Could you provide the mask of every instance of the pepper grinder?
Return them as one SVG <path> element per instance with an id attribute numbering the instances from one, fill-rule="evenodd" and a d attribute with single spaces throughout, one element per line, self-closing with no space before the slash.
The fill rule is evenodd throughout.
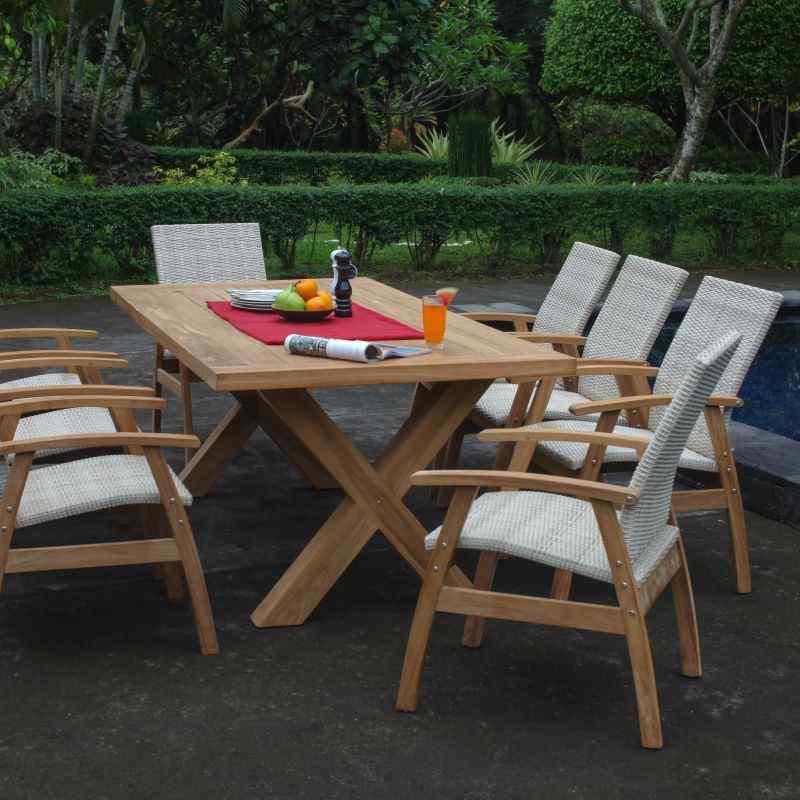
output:
<path id="1" fill-rule="evenodd" d="M 330 254 L 332 271 L 334 276 L 331 285 L 336 302 L 335 317 L 351 317 L 353 312 L 351 303 L 352 287 L 350 281 L 358 275 L 357 267 L 351 262 L 351 254 L 345 249 L 335 249 Z"/>

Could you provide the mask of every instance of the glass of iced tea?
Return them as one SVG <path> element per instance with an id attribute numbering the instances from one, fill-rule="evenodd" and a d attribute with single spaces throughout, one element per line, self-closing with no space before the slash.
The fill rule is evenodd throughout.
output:
<path id="1" fill-rule="evenodd" d="M 441 297 L 435 295 L 426 295 L 422 298 L 423 308 L 423 328 L 426 345 L 432 349 L 437 350 L 443 349 L 447 314 L 447 305 Z"/>

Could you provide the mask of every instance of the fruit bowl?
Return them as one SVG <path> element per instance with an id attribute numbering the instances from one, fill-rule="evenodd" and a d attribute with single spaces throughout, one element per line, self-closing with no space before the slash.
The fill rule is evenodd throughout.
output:
<path id="1" fill-rule="evenodd" d="M 312 322 L 321 321 L 333 313 L 334 309 L 308 311 L 304 310 L 285 310 L 272 307 L 275 312 L 286 320 L 294 322 Z"/>

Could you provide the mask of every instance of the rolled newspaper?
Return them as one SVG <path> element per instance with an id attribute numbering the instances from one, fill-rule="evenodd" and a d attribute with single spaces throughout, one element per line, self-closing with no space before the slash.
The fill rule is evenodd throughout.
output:
<path id="1" fill-rule="evenodd" d="M 284 341 L 285 350 L 292 354 L 353 361 L 366 363 L 383 360 L 387 358 L 400 358 L 425 354 L 432 352 L 427 348 L 390 345 L 385 346 L 361 340 L 344 340 L 331 338 L 307 336 L 299 334 L 289 334 Z"/>

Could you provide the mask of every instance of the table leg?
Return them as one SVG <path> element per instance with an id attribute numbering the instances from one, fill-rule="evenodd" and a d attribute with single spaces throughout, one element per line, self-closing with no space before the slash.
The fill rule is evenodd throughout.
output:
<path id="1" fill-rule="evenodd" d="M 182 472 L 180 477 L 194 497 L 205 496 L 224 467 L 233 457 L 243 449 L 259 422 L 254 402 L 248 400 L 243 405 L 240 401 L 227 413 L 191 459 Z"/>
<path id="2" fill-rule="evenodd" d="M 181 474 L 181 478 L 195 497 L 205 496 L 228 462 L 242 450 L 256 428 L 260 426 L 315 489 L 338 488 L 339 485 L 304 445 L 283 423 L 258 392 L 235 392 L 237 404 L 228 412 L 187 465 Z"/>
<path id="3" fill-rule="evenodd" d="M 251 619 L 256 626 L 265 627 L 302 624 L 325 596 L 341 574 L 379 528 L 417 573 L 423 575 L 426 559 L 423 540 L 426 531 L 402 500 L 410 487 L 409 477 L 415 471 L 426 466 L 468 414 L 491 381 L 462 381 L 435 385 L 420 398 L 411 414 L 373 467 L 309 393 L 303 390 L 278 390 L 261 393 L 267 403 L 341 485 L 348 495 L 253 613 Z M 447 577 L 449 585 L 470 586 L 468 579 L 455 566 Z"/>
<path id="4" fill-rule="evenodd" d="M 313 488 L 318 490 L 327 489 L 338 489 L 340 485 L 312 454 L 301 440 L 292 433 L 264 399 L 261 393 L 258 393 L 258 405 L 259 423 L 263 431 L 268 435 L 300 473 L 306 478 Z"/>

